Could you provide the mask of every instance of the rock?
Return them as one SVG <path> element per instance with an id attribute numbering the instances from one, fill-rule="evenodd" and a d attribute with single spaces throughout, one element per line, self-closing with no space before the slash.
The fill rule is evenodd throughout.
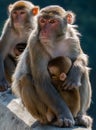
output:
<path id="1" fill-rule="evenodd" d="M 7 92 L 0 93 L 0 130 L 91 130 L 91 128 L 87 129 L 89 128 L 76 127 L 72 128 L 60 128 L 53 126 L 42 125 L 33 118 L 24 107 L 21 103 L 20 99 L 19 98 L 17 99 L 9 92 L 11 91 L 7 91 Z"/>

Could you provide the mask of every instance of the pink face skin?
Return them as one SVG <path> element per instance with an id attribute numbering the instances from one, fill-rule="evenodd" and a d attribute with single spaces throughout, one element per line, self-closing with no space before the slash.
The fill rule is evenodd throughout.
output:
<path id="1" fill-rule="evenodd" d="M 12 13 L 12 17 L 14 25 L 14 26 L 23 25 L 25 22 L 27 18 L 27 11 L 24 9 L 20 9 L 18 10 L 13 10 Z"/>
<path id="2" fill-rule="evenodd" d="M 41 32 L 40 30 L 40 36 L 39 34 L 40 39 L 44 39 L 41 41 L 45 42 L 44 41 L 48 42 L 46 41 L 50 39 L 52 40 L 50 41 L 54 40 L 57 34 L 60 23 L 58 19 L 54 18 L 48 18 L 46 19 L 42 17 L 39 18 L 39 24 L 40 28 Z"/>
<path id="3" fill-rule="evenodd" d="M 64 81 L 65 80 L 67 76 L 66 75 L 64 72 L 60 73 L 60 71 L 58 67 L 52 66 L 50 68 L 49 66 L 49 71 L 53 80 L 57 80 Z"/>

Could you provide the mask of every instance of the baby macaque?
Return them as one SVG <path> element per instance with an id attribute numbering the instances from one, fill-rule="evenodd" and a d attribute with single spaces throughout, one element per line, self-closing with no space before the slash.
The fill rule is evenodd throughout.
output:
<path id="1" fill-rule="evenodd" d="M 58 92 L 59 90 L 59 92 L 61 96 L 64 100 L 68 106 L 70 110 L 72 113 L 73 117 L 76 117 L 78 112 L 79 112 L 80 108 L 80 98 L 79 89 L 80 88 L 76 87 L 70 90 L 65 90 L 61 88 L 64 88 L 63 84 L 66 78 L 68 73 L 70 70 L 72 64 L 71 60 L 67 57 L 60 57 L 62 56 L 52 59 L 54 60 L 49 61 L 48 65 L 48 69 L 52 82 L 52 83 L 56 88 Z M 54 119 L 54 115 L 49 108 L 47 112 L 47 117 L 49 121 L 53 119 Z"/>

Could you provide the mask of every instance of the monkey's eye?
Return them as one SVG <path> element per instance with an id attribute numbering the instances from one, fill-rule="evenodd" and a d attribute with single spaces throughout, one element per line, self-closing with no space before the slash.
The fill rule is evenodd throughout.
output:
<path id="1" fill-rule="evenodd" d="M 22 15 L 26 13 L 26 12 L 23 11 L 19 13 Z"/>
<path id="2" fill-rule="evenodd" d="M 52 79 L 57 79 L 57 76 L 53 74 L 51 76 Z"/>
<path id="3" fill-rule="evenodd" d="M 41 20 L 40 18 L 40 23 L 45 23 L 46 20 L 42 18 Z"/>
<path id="4" fill-rule="evenodd" d="M 15 11 L 11 12 L 15 15 L 18 13 Z"/>
<path id="5" fill-rule="evenodd" d="M 56 76 L 52 76 L 52 79 L 55 80 L 58 78 Z"/>
<path id="6" fill-rule="evenodd" d="M 53 19 L 48 22 L 52 24 L 53 24 L 57 21 Z"/>

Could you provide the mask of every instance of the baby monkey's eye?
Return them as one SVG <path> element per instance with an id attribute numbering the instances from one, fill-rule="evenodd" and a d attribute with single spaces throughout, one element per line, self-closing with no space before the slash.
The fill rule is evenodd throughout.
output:
<path id="1" fill-rule="evenodd" d="M 50 77 L 53 79 L 57 79 L 57 76 L 53 75 Z"/>

